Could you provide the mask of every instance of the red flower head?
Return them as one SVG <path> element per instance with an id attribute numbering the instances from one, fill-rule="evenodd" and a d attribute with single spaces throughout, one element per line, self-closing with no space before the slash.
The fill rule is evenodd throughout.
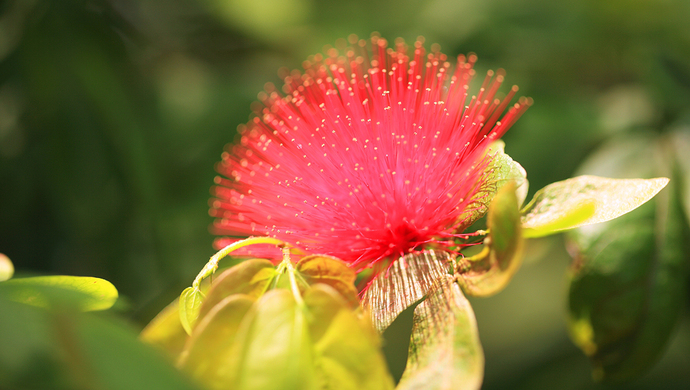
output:
<path id="1" fill-rule="evenodd" d="M 215 244 L 222 247 L 241 237 L 263 235 L 278 238 L 307 252 L 333 255 L 358 268 L 379 264 L 384 260 L 422 249 L 427 245 L 449 243 L 465 229 L 478 194 L 486 183 L 486 167 L 491 156 L 485 157 L 486 146 L 503 135 L 530 103 L 525 98 L 516 104 L 499 120 L 518 88 L 514 86 L 502 101 L 496 97 L 504 74 L 489 72 L 476 96 L 469 97 L 468 85 L 474 74 L 475 55 L 459 56 L 454 68 L 435 47 L 426 55 L 422 39 L 416 41 L 411 58 L 403 41 L 396 41 L 395 49 L 387 47 L 386 40 L 375 36 L 371 39 L 372 49 L 368 54 L 365 41 L 352 36 L 349 47 L 341 54 L 335 49 L 329 49 L 326 56 L 316 55 L 304 63 L 305 74 L 294 71 L 285 78 L 284 96 L 269 85 L 259 97 L 264 106 L 246 126 L 240 126 L 241 141 L 239 145 L 228 146 L 216 168 L 223 177 L 216 177 L 210 214 L 217 218 L 213 229 L 216 234 L 236 237 L 219 239 Z"/>

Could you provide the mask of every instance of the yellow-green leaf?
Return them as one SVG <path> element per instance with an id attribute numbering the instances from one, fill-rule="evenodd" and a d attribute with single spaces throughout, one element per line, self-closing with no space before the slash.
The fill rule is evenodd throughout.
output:
<path id="1" fill-rule="evenodd" d="M 528 191 L 528 182 L 525 169 L 517 162 L 513 160 L 510 156 L 505 153 L 505 143 L 501 140 L 497 140 L 490 145 L 488 151 L 493 157 L 490 167 L 492 172 L 489 177 L 489 181 L 494 183 L 496 194 L 502 187 L 510 182 L 516 183 L 516 193 L 520 206 L 524 201 Z M 487 199 L 488 202 L 493 199 Z"/>
<path id="2" fill-rule="evenodd" d="M 180 309 L 179 296 L 174 301 L 169 304 L 150 321 L 140 334 L 140 340 L 158 347 L 167 352 L 174 360 L 178 359 L 189 336 L 182 324 L 180 316 Z M 205 295 L 209 289 L 208 279 L 201 283 L 199 288 Z"/>
<path id="3" fill-rule="evenodd" d="M 309 312 L 312 316 L 309 322 L 310 336 L 314 346 L 315 365 L 320 388 L 325 389 L 352 390 L 379 390 L 394 389 L 393 381 L 381 352 L 379 336 L 368 321 L 360 320 L 346 304 L 337 291 L 328 285 L 316 284 L 306 291 L 304 299 Z"/>
<path id="4" fill-rule="evenodd" d="M 557 233 L 577 227 L 585 225 L 586 221 L 596 214 L 596 201 L 591 200 L 584 200 L 578 204 L 572 205 L 572 208 L 565 210 L 556 218 L 550 221 L 547 221 L 542 225 L 536 227 L 528 227 L 522 230 L 527 238 L 536 238 Z"/>
<path id="5" fill-rule="evenodd" d="M 185 346 L 179 361 L 179 366 L 189 373 L 200 382 L 212 389 L 228 389 L 235 379 L 235 375 L 239 362 L 238 348 L 240 343 L 237 339 L 237 334 L 241 324 L 254 302 L 254 298 L 247 295 L 235 294 L 227 297 L 217 304 L 213 308 L 197 325 Z"/>
<path id="6" fill-rule="evenodd" d="M 490 205 L 487 222 L 489 229 L 489 234 L 484 242 L 485 248 L 479 255 L 468 258 L 457 258 L 458 266 L 456 270 L 459 282 L 466 294 L 474 296 L 490 296 L 502 290 L 509 282 L 521 264 L 523 241 L 522 237 L 518 201 L 515 191 L 516 187 L 513 182 L 500 189 Z"/>
<path id="7" fill-rule="evenodd" d="M 497 194 L 490 205 L 487 223 L 490 232 L 491 246 L 495 256 L 497 264 L 502 271 L 507 272 L 517 267 L 515 259 L 518 258 L 522 243 L 519 206 L 516 194 L 516 185 L 511 182 L 503 187 Z"/>
<path id="8" fill-rule="evenodd" d="M 523 203 L 528 191 L 528 181 L 526 177 L 526 172 L 523 167 L 504 152 L 505 144 L 502 140 L 496 140 L 487 149 L 486 153 L 487 157 L 491 159 L 486 169 L 485 174 L 484 184 L 474 196 L 470 214 L 465 216 L 467 219 L 465 226 L 468 226 L 483 216 L 487 211 L 490 203 L 501 188 L 510 182 L 516 183 L 517 189 L 517 195 L 519 204 Z"/>
<path id="9" fill-rule="evenodd" d="M 668 184 L 668 178 L 642 179 L 612 179 L 586 175 L 551 184 L 538 191 L 532 200 L 522 211 L 523 233 L 525 237 L 538 237 L 556 233 L 577 227 L 606 221 L 616 218 L 633 210 L 649 200 Z"/>
<path id="10" fill-rule="evenodd" d="M 237 353 L 239 364 L 231 382 L 236 390 L 291 390 L 295 389 L 316 390 L 316 383 L 313 350 L 309 339 L 307 318 L 303 308 L 298 305 L 290 290 L 276 289 L 265 293 L 254 305 L 247 314 L 241 325 L 236 337 L 242 343 L 238 346 Z"/>
<path id="11" fill-rule="evenodd" d="M 270 261 L 263 259 L 250 259 L 242 262 L 224 271 L 214 280 L 205 296 L 204 301 L 199 310 L 199 317 L 202 318 L 217 304 L 227 297 L 234 294 L 244 294 L 257 298 L 267 290 L 268 285 L 275 276 L 276 272 L 275 268 Z"/>
<path id="12" fill-rule="evenodd" d="M 359 306 L 359 300 L 357 294 L 357 290 L 354 284 L 356 277 L 355 271 L 339 259 L 331 256 L 323 255 L 307 256 L 300 260 L 296 266 L 296 269 L 309 285 L 319 283 L 323 283 L 331 286 L 345 298 L 351 307 Z"/>
<path id="13" fill-rule="evenodd" d="M 188 336 L 181 323 L 179 311 L 179 299 L 176 299 L 167 306 L 152 320 L 147 325 L 140 334 L 140 340 L 163 349 L 173 358 L 177 358 L 181 352 L 188 337 Z"/>
<path id="14" fill-rule="evenodd" d="M 199 290 L 192 287 L 187 287 L 181 294 L 179 300 L 179 317 L 182 325 L 187 334 L 191 334 L 192 329 L 196 322 L 199 315 L 200 308 L 204 298 L 204 294 Z"/>
<path id="15" fill-rule="evenodd" d="M 380 332 L 386 329 L 401 312 L 424 296 L 435 280 L 442 275 L 447 275 L 453 259 L 449 253 L 441 251 L 424 251 L 424 252 L 406 255 L 396 260 L 387 271 L 382 272 L 374 278 L 362 297 L 362 307 L 366 310 L 370 311 L 375 328 Z"/>
<path id="16" fill-rule="evenodd" d="M 483 352 L 479 339 L 475 316 L 469 303 L 453 280 L 452 276 L 443 276 L 435 282 L 426 299 L 415 308 L 413 326 L 407 366 L 396 390 L 411 390 L 415 389 L 434 390 L 479 389 L 483 380 L 484 359 Z"/>
<path id="17" fill-rule="evenodd" d="M 54 275 L 23 278 L 16 278 L 5 281 L 2 285 L 8 289 L 8 299 L 40 307 L 47 307 L 56 303 L 71 305 L 83 311 L 105 310 L 113 306 L 118 297 L 117 289 L 108 281 L 101 278 Z"/>
<path id="18" fill-rule="evenodd" d="M 5 281 L 9 279 L 13 276 L 14 272 L 14 268 L 12 263 L 10 259 L 4 254 L 0 253 L 0 282 Z"/>

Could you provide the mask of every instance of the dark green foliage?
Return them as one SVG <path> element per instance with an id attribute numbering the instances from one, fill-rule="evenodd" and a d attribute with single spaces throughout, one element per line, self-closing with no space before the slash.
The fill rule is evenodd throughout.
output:
<path id="1" fill-rule="evenodd" d="M 65 288 L 66 282 L 59 285 L 49 285 L 38 283 L 11 283 L 13 280 L 0 283 L 0 373 L 0 386 L 4 389 L 112 389 L 170 389 L 189 390 L 198 389 L 183 374 L 178 372 L 159 352 L 137 340 L 137 330 L 108 314 L 102 315 L 79 312 L 84 310 L 110 307 L 115 300 L 108 294 L 101 297 L 102 304 L 96 304 L 98 297 L 92 294 L 94 290 L 88 291 Z M 42 301 L 39 308 L 34 298 L 27 303 L 17 302 L 18 298 L 27 298 L 28 294 L 17 294 L 19 289 L 32 289 L 41 293 Z M 70 277 L 61 277 L 64 282 Z"/>
<path id="2" fill-rule="evenodd" d="M 611 382 L 620 382 L 639 377 L 655 364 L 665 349 L 680 316 L 687 289 L 689 240 L 688 223 L 681 206 L 682 192 L 680 186 L 683 180 L 676 168 L 686 152 L 675 154 L 673 145 L 651 135 L 641 135 L 627 141 L 625 145 L 609 146 L 594 156 L 584 169 L 615 176 L 667 174 L 672 177 L 672 183 L 653 200 L 637 211 L 605 224 L 581 229 L 573 236 L 578 245 L 578 251 L 570 275 L 569 309 L 569 326 L 574 340 L 593 362 L 595 379 Z"/>

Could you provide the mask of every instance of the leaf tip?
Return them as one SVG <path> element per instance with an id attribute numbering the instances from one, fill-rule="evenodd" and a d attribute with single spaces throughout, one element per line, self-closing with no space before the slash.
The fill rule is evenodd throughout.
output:
<path id="1" fill-rule="evenodd" d="M 657 192 L 663 189 L 670 181 L 670 179 L 666 177 L 660 177 L 651 179 L 650 180 L 656 183 L 656 188 L 658 188 L 658 190 Z"/>

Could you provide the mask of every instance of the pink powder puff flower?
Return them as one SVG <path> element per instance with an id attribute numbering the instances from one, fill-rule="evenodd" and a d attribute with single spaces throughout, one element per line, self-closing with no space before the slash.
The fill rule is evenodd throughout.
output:
<path id="1" fill-rule="evenodd" d="M 304 63 L 304 74 L 295 71 L 285 76 L 284 96 L 269 84 L 259 98 L 263 104 L 249 124 L 239 127 L 241 143 L 227 146 L 216 169 L 222 176 L 216 177 L 210 213 L 216 219 L 212 229 L 215 234 L 229 236 L 217 240 L 215 246 L 221 247 L 247 236 L 270 236 L 289 243 L 307 253 L 333 255 L 358 269 L 388 264 L 390 259 L 436 245 L 450 246 L 468 225 L 470 213 L 477 207 L 476 197 L 487 183 L 486 168 L 492 156 L 485 153 L 488 145 L 503 135 L 531 103 L 528 99 L 521 99 L 501 118 L 518 88 L 514 86 L 503 100 L 496 97 L 503 80 L 503 73 L 489 71 L 476 97 L 468 94 L 476 55 L 459 56 L 454 68 L 434 44 L 430 53 L 426 54 L 421 37 L 415 44 L 411 58 L 403 41 L 396 40 L 395 49 L 387 47 L 386 40 L 374 35 L 371 40 L 371 54 L 366 48 L 366 42 L 352 35 L 342 54 L 336 48 L 326 49 L 326 56 L 316 54 Z"/>

